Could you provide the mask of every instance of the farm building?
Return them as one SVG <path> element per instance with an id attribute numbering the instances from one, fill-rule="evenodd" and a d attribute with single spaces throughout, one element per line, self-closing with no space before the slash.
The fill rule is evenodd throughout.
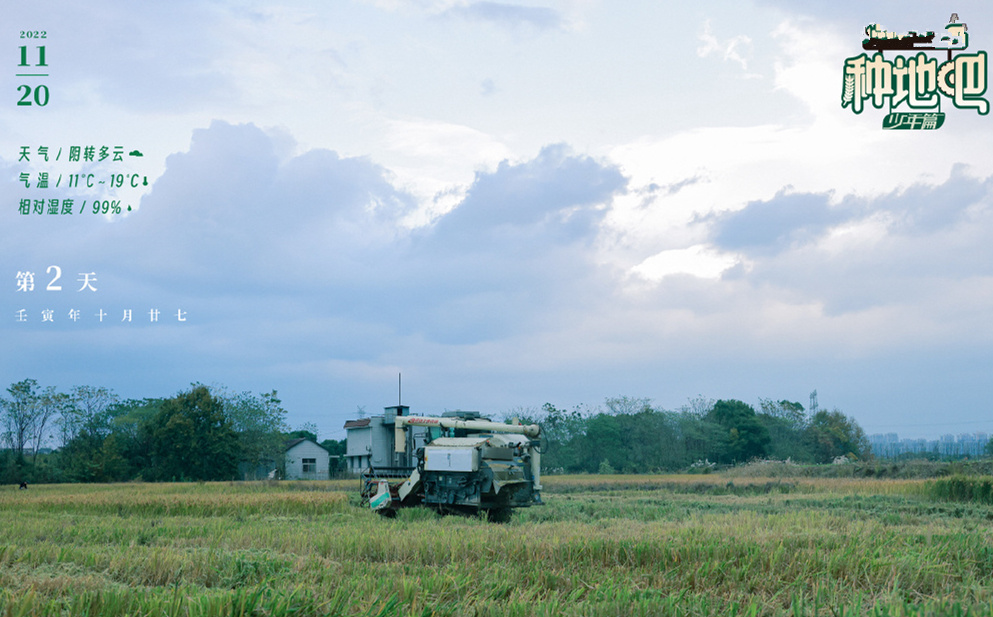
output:
<path id="1" fill-rule="evenodd" d="M 329 479 L 329 454 L 327 450 L 309 439 L 299 438 L 287 442 L 285 453 L 285 470 L 284 479 L 290 480 L 297 479 Z"/>

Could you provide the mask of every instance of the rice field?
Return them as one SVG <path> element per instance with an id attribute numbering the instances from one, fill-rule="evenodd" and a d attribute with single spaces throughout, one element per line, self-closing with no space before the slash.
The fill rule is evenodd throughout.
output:
<path id="1" fill-rule="evenodd" d="M 993 615 L 993 507 L 981 501 L 948 501 L 928 481 L 708 476 L 563 476 L 545 478 L 545 506 L 518 511 L 509 524 L 496 525 L 477 518 L 441 517 L 422 509 L 405 510 L 394 520 L 380 518 L 357 504 L 357 481 L 253 483 L 62 485 L 0 488 L 0 615 L 472 615 L 489 616 L 562 615 Z"/>

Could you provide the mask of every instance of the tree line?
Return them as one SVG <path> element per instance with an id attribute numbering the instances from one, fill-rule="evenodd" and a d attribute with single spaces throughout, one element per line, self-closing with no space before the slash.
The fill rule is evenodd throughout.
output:
<path id="1" fill-rule="evenodd" d="M 277 393 L 237 393 L 197 384 L 171 398 L 120 399 L 111 389 L 81 385 L 63 393 L 52 387 L 41 388 L 34 379 L 12 383 L 0 403 L 0 482 L 81 482 L 262 479 L 282 464 L 287 439 L 304 436 L 317 442 L 316 426 L 290 431 Z M 837 410 L 805 409 L 800 403 L 759 398 L 759 410 L 740 400 L 694 399 L 676 411 L 654 407 L 648 399 L 622 397 L 605 400 L 605 408 L 564 410 L 547 403 L 539 410 L 518 410 L 507 415 L 542 425 L 542 465 L 546 472 L 591 473 L 673 471 L 733 464 L 768 458 L 813 464 L 834 462 L 840 458 L 866 460 L 872 456 L 866 436 L 854 419 Z M 345 441 L 325 440 L 321 443 L 333 456 L 345 453 Z"/>
<path id="2" fill-rule="evenodd" d="M 872 456 L 867 437 L 856 421 L 839 410 L 805 409 L 800 403 L 783 400 L 760 399 L 759 410 L 740 400 L 709 400 L 698 397 L 676 411 L 653 407 L 649 399 L 608 398 L 604 407 L 591 412 L 578 408 L 568 411 L 547 403 L 538 411 L 518 410 L 517 417 L 526 423 L 536 422 L 541 425 L 543 434 L 542 467 L 551 472 L 580 473 L 636 473 L 654 471 L 674 471 L 742 463 L 758 459 L 790 460 L 800 464 L 832 463 L 843 457 L 848 460 L 866 460 Z"/>
<path id="3" fill-rule="evenodd" d="M 291 432 L 276 391 L 259 394 L 249 392 L 233 393 L 221 388 L 192 384 L 190 389 L 170 398 L 122 399 L 112 391 L 104 387 L 78 386 L 65 393 L 53 387 L 40 388 L 36 380 L 28 379 L 12 384 L 0 401 L 0 482 L 106 482 L 121 481 L 228 480 L 266 477 L 271 470 L 281 467 L 287 439 L 304 436 L 317 442 L 316 427 L 307 426 Z M 326 440 L 320 443 L 332 454 L 344 454 L 344 442 Z"/>

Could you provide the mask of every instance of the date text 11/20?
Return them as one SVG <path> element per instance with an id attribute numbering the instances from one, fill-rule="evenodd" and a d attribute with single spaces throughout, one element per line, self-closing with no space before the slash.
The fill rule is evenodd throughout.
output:
<path id="1" fill-rule="evenodd" d="M 36 46 L 34 55 L 28 45 L 21 45 L 19 49 L 20 61 L 18 65 L 19 71 L 16 77 L 33 78 L 48 77 L 46 55 L 46 46 L 42 45 Z M 21 96 L 17 103 L 18 106 L 30 106 L 35 105 L 40 107 L 48 104 L 50 95 L 48 87 L 42 84 L 33 87 L 27 84 L 23 84 L 16 87 Z M 47 31 L 21 31 L 21 38 L 47 38 Z M 35 72 L 20 72 L 26 69 L 34 69 Z M 40 70 L 45 72 L 36 72 Z M 32 63 L 35 58 L 36 62 Z"/>

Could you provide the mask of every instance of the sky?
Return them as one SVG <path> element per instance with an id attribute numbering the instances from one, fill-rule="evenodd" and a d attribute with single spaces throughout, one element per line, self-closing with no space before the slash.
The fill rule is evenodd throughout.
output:
<path id="1" fill-rule="evenodd" d="M 865 26 L 875 23 L 894 33 L 943 31 L 953 11 L 969 29 L 968 55 L 993 48 L 993 7 L 988 2 L 713 0 L 690 3 L 581 1 L 498 2 L 469 0 L 211 1 L 35 0 L 5 7 L 7 50 L 0 118 L 0 258 L 6 289 L 0 296 L 0 382 L 36 379 L 42 387 L 105 386 L 124 398 L 170 397 L 198 382 L 235 391 L 278 392 L 292 427 L 316 424 L 320 438 L 344 438 L 343 422 L 396 403 L 402 374 L 402 400 L 416 415 L 471 408 L 498 417 L 543 405 L 594 411 L 609 397 L 643 398 L 674 411 L 696 398 L 811 401 L 854 417 L 867 432 L 919 437 L 993 430 L 993 127 L 989 116 L 940 94 L 945 120 L 940 130 L 883 130 L 888 105 L 842 106 L 846 60 L 860 55 Z"/>

